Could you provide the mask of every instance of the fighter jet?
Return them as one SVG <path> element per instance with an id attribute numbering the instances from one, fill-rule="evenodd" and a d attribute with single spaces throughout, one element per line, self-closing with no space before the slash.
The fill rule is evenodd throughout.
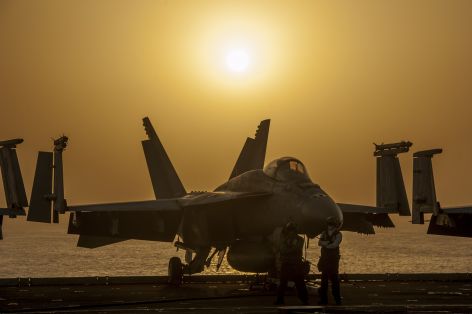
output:
<path id="1" fill-rule="evenodd" d="M 16 151 L 16 146 L 24 141 L 24 140 L 19 138 L 5 141 L 0 141 L 0 167 L 1 169 L 7 207 L 5 208 L 0 208 L 0 240 L 3 240 L 2 224 L 3 226 L 3 215 L 7 216 L 11 218 L 16 218 L 17 215 L 26 215 L 24 208 L 28 206 L 28 203 L 26 195 L 21 172 Z"/>
<path id="2" fill-rule="evenodd" d="M 468 237 L 472 237 L 472 205 L 467 206 L 449 207 L 442 207 L 438 201 L 435 187 L 432 163 L 432 159 L 434 155 L 442 153 L 442 149 L 432 149 L 414 153 L 413 174 L 413 199 L 412 224 L 424 224 L 424 213 L 432 213 L 427 233 L 430 234 Z"/>
<path id="3" fill-rule="evenodd" d="M 171 242 L 177 247 L 186 251 L 186 260 L 183 264 L 178 256 L 169 260 L 169 274 L 172 282 L 180 283 L 183 273 L 192 274 L 201 272 L 217 253 L 219 266 L 226 253 L 228 264 L 239 271 L 260 273 L 272 271 L 275 259 L 273 248 L 282 227 L 290 221 L 296 223 L 299 233 L 312 238 L 320 234 L 326 227 L 326 219 L 331 216 L 338 220 L 345 230 L 374 234 L 373 226 L 394 227 L 388 213 L 410 214 L 397 154 L 408 150 L 412 143 L 405 142 L 376 146 L 377 168 L 377 206 L 369 206 L 337 203 L 316 183 L 312 181 L 304 164 L 295 157 L 284 157 L 273 160 L 264 166 L 270 120 L 261 121 L 254 138 L 247 138 L 245 143 L 228 180 L 211 192 L 187 192 L 177 174 L 149 119 L 144 117 L 143 122 L 148 137 L 142 144 L 156 200 L 117 203 L 79 205 L 68 205 L 64 197 L 62 153 L 67 144 L 67 137 L 61 137 L 54 142 L 54 152 L 39 152 L 28 217 L 29 221 L 45 222 L 58 221 L 58 213 L 70 212 L 68 234 L 79 234 L 78 246 L 92 248 L 132 239 Z"/>

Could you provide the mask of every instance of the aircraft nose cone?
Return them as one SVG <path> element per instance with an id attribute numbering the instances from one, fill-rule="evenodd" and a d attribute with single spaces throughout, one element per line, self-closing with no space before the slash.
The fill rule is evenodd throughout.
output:
<path id="1" fill-rule="evenodd" d="M 306 234 L 310 237 L 313 237 L 321 233 L 327 226 L 326 221 L 328 217 L 333 217 L 339 221 L 342 225 L 343 219 L 343 215 L 338 205 L 327 195 L 323 194 L 324 195 L 317 195 L 313 196 L 304 204 L 302 212 L 304 223 L 302 224 L 302 228 L 305 234 Z"/>

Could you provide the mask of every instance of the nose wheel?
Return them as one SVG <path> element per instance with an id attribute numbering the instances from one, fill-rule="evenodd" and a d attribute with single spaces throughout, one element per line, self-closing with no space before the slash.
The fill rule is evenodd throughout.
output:
<path id="1" fill-rule="evenodd" d="M 180 258 L 178 257 L 173 257 L 169 260 L 168 269 L 168 279 L 170 284 L 176 286 L 180 286 L 183 280 L 183 265 Z"/>

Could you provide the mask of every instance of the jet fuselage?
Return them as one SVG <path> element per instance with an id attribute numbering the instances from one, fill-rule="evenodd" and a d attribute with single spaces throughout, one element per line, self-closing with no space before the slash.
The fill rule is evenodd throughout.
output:
<path id="1" fill-rule="evenodd" d="M 216 247 L 223 247 L 237 240 L 255 237 L 269 237 L 277 229 L 292 221 L 296 223 L 299 233 L 314 237 L 322 232 L 326 227 L 326 219 L 333 216 L 342 223 L 343 218 L 341 210 L 329 195 L 321 189 L 319 185 L 312 182 L 308 175 L 296 172 L 291 173 L 290 167 L 279 171 L 286 171 L 285 175 L 271 175 L 269 164 L 264 170 L 251 170 L 231 179 L 217 188 L 214 192 L 267 192 L 267 197 L 234 203 L 223 209 L 208 209 L 204 212 L 199 209 L 188 209 L 184 211 L 181 235 L 186 244 L 190 246 L 201 246 L 210 244 Z M 281 164 L 293 162 L 302 165 L 299 161 L 294 158 L 285 157 L 274 161 Z"/>

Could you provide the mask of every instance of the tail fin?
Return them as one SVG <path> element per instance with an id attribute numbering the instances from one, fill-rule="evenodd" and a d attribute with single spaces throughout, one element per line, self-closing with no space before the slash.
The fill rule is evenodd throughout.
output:
<path id="1" fill-rule="evenodd" d="M 7 208 L 0 208 L 0 240 L 3 239 L 2 229 L 3 219 L 3 215 L 7 215 L 12 218 L 14 218 L 18 215 L 25 215 L 24 207 L 28 207 L 28 203 L 21 172 L 16 151 L 16 145 L 22 143 L 24 139 L 12 139 L 14 140 L 0 141 L 0 165 L 2 176 L 7 206 Z"/>
<path id="2" fill-rule="evenodd" d="M 424 224 L 424 212 L 429 212 L 437 215 L 439 211 L 438 203 L 436 198 L 436 194 L 432 164 L 433 155 L 442 153 L 442 149 L 434 149 L 430 150 L 420 151 L 413 154 L 413 207 L 412 224 Z"/>
<path id="3" fill-rule="evenodd" d="M 148 117 L 143 118 L 143 124 L 149 139 L 142 141 L 142 144 L 146 160 L 154 191 L 156 198 L 168 198 L 179 197 L 185 195 L 186 191 L 177 174 L 170 160 L 151 123 Z"/>
<path id="4" fill-rule="evenodd" d="M 254 138 L 247 138 L 245 143 L 241 151 L 237 161 L 234 167 L 230 176 L 230 179 L 250 170 L 258 169 L 262 169 L 264 165 L 269 129 L 270 123 L 270 119 L 267 119 L 260 122 Z"/>
<path id="5" fill-rule="evenodd" d="M 398 143 L 375 145 L 376 149 L 373 155 L 377 157 L 377 207 L 386 207 L 394 209 L 398 211 L 399 215 L 404 216 L 410 216 L 410 209 L 404 184 L 401 168 L 397 154 L 407 152 L 408 152 L 413 143 L 403 141 Z"/>
<path id="6" fill-rule="evenodd" d="M 28 214 L 27 220 L 37 222 L 50 223 L 52 217 L 52 222 L 59 223 L 59 213 L 64 213 L 67 207 L 66 201 L 64 197 L 63 172 L 62 153 L 66 147 L 68 139 L 65 135 L 58 139 L 54 141 L 54 153 L 50 152 L 39 152 L 36 167 L 35 175 L 31 197 L 31 203 Z M 53 179 L 54 181 L 54 190 L 53 187 Z"/>

